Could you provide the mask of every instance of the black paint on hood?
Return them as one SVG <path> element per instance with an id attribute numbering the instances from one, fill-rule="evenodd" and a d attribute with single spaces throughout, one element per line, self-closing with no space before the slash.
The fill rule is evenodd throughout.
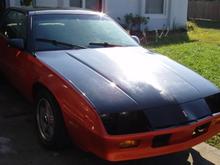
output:
<path id="1" fill-rule="evenodd" d="M 219 89 L 196 73 L 164 56 L 153 53 L 140 47 L 130 47 L 128 48 L 105 48 L 93 49 L 41 52 L 36 53 L 37 58 L 57 72 L 74 86 L 94 105 L 98 113 L 111 113 L 128 111 L 145 110 L 149 109 L 149 113 L 153 109 L 164 107 L 174 106 L 200 99 L 219 92 Z M 177 113 L 173 113 L 174 117 Z"/>

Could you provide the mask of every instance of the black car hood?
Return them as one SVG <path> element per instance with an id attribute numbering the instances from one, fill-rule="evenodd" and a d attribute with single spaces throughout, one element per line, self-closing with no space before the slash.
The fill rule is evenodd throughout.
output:
<path id="1" fill-rule="evenodd" d="M 90 102 L 96 109 L 98 113 L 109 113 L 140 110 L 153 109 L 160 107 L 168 107 L 185 103 L 200 99 L 219 92 L 219 89 L 207 80 L 196 73 L 166 57 L 149 51 L 141 47 L 122 47 L 120 48 L 107 48 L 91 49 L 59 51 L 37 52 L 36 55 L 38 59 L 60 74 L 62 76 L 80 91 Z M 173 108 L 165 108 L 164 115 Z"/>

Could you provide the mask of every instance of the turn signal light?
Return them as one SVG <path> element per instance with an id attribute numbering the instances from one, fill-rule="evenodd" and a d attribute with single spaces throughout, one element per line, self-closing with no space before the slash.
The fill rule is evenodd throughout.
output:
<path id="1" fill-rule="evenodd" d="M 120 148 L 124 148 L 122 149 L 126 148 L 129 148 L 138 147 L 140 143 L 139 141 L 135 140 L 127 140 L 123 142 L 122 142 L 119 144 Z"/>

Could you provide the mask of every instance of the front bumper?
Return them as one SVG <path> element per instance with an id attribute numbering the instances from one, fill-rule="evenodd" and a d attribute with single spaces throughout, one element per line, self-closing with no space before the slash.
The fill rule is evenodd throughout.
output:
<path id="1" fill-rule="evenodd" d="M 98 156 L 103 159 L 111 161 L 121 161 L 137 159 L 145 158 L 163 155 L 181 151 L 188 149 L 208 139 L 216 134 L 220 131 L 220 113 L 214 115 L 198 121 L 188 125 L 160 130 L 150 132 L 146 133 L 126 135 L 120 136 L 109 136 L 111 135 L 103 136 L 99 136 L 94 134 L 90 134 L 90 147 L 89 151 L 90 151 Z M 136 147 L 124 149 L 120 148 L 119 144 L 128 140 L 135 140 L 140 142 L 140 145 Z M 154 147 L 154 138 L 163 136 L 164 135 L 170 135 L 169 139 L 166 144 L 159 146 Z M 208 127 L 202 131 L 198 134 L 195 134 L 195 130 L 199 128 L 204 125 Z"/>

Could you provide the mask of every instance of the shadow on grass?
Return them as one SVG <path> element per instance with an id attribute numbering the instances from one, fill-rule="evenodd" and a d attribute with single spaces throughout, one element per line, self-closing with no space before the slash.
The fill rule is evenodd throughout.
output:
<path id="1" fill-rule="evenodd" d="M 197 41 L 198 40 L 193 40 L 189 38 L 187 31 L 180 30 L 178 31 L 170 32 L 167 37 L 164 37 L 160 39 L 156 42 L 155 35 L 155 33 L 150 33 L 147 35 L 150 42 L 148 44 L 144 44 L 144 46 L 152 48 L 156 48 L 162 46 L 178 44 L 188 43 Z M 200 28 L 215 29 L 220 29 L 220 21 L 212 21 L 196 20 L 192 20 L 193 23 Z M 193 28 L 195 28 L 194 26 Z"/>
<path id="2" fill-rule="evenodd" d="M 192 20 L 192 22 L 196 24 L 198 27 L 203 28 L 218 29 L 220 29 L 220 21 L 213 21 L 199 20 Z"/>
<path id="3" fill-rule="evenodd" d="M 194 42 L 198 40 L 191 40 L 188 35 L 186 31 L 182 32 L 184 31 L 176 31 L 174 32 L 170 32 L 167 37 L 164 37 L 160 39 L 156 42 L 155 39 L 151 42 L 147 44 L 143 45 L 147 47 L 156 48 L 162 46 L 177 44 L 180 44 Z"/>

